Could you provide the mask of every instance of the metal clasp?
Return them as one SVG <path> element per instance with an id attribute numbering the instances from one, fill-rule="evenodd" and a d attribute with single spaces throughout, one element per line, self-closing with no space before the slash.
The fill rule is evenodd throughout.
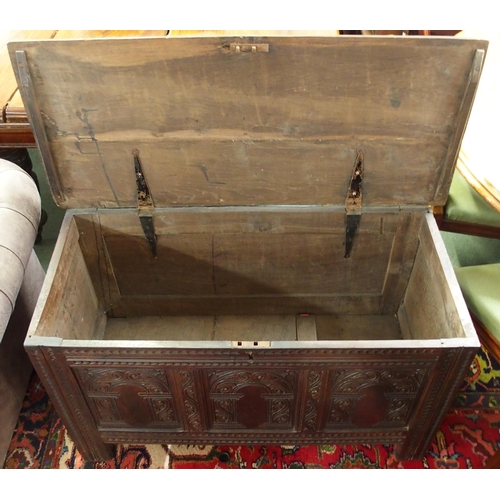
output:
<path id="1" fill-rule="evenodd" d="M 258 44 L 238 43 L 231 43 L 230 48 L 231 52 L 241 53 L 246 52 L 256 53 L 259 52 L 269 52 L 269 44 L 263 43 Z"/>

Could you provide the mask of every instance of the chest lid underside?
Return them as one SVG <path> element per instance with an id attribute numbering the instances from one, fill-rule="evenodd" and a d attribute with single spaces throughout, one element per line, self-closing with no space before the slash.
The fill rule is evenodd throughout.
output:
<path id="1" fill-rule="evenodd" d="M 227 37 L 61 40 L 10 43 L 9 49 L 23 99 L 32 124 L 56 201 L 64 208 L 91 207 L 137 207 L 137 165 L 142 169 L 155 207 L 291 205 L 340 206 L 346 204 L 346 195 L 360 151 L 363 158 L 363 207 L 444 205 L 487 47 L 487 41 L 425 37 Z"/>

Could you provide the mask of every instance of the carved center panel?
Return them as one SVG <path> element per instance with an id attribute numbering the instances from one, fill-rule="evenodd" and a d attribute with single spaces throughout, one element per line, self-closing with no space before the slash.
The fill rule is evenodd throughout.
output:
<path id="1" fill-rule="evenodd" d="M 376 426 L 391 427 L 402 427 L 408 424 L 411 409 L 416 399 L 426 371 L 422 369 L 398 369 L 396 370 L 345 370 L 331 371 L 330 376 L 328 411 L 326 422 L 327 428 L 348 427 L 368 428 Z"/>
<path id="2" fill-rule="evenodd" d="M 168 380 L 165 371 L 158 369 L 140 369 L 128 368 L 127 370 L 117 369 L 87 368 L 80 368 L 75 371 L 89 403 L 89 407 L 98 426 L 111 427 L 149 428 L 153 427 L 172 428 L 180 427 L 174 406 Z"/>
<path id="3" fill-rule="evenodd" d="M 280 372 L 248 371 L 239 370 L 237 371 L 215 371 L 207 373 L 207 381 L 209 389 L 209 395 L 211 415 L 211 428 L 219 429 L 292 429 L 294 424 L 293 419 L 295 403 L 294 391 L 296 387 L 297 373 L 289 370 Z"/>

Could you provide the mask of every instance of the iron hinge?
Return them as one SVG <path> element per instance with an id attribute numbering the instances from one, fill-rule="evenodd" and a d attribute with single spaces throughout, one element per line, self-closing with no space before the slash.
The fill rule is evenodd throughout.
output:
<path id="1" fill-rule="evenodd" d="M 358 149 L 353 171 L 347 192 L 345 208 L 346 212 L 345 227 L 346 225 L 345 250 L 344 258 L 349 258 L 352 250 L 355 237 L 361 221 L 362 205 L 362 183 L 364 172 L 364 150 Z"/>
<path id="2" fill-rule="evenodd" d="M 153 215 L 154 209 L 154 204 L 143 170 L 138 149 L 134 149 L 132 153 L 134 160 L 134 165 L 137 189 L 137 195 L 138 213 L 141 226 L 155 258 L 157 255 L 157 238 L 155 232 Z"/>

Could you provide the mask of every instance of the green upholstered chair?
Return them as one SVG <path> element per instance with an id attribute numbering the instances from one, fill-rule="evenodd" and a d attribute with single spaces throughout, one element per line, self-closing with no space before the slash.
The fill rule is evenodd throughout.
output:
<path id="1" fill-rule="evenodd" d="M 496 358 L 500 360 L 500 261 L 499 263 L 464 267 L 455 269 L 456 275 L 473 320 L 479 323 L 481 328 L 477 331 L 482 343 Z M 488 335 L 483 335 L 486 331 Z"/>
<path id="2" fill-rule="evenodd" d="M 447 202 L 442 214 L 435 210 L 436 218 L 439 228 L 444 231 L 454 232 L 464 234 L 500 239 L 500 213 L 487 202 L 481 196 L 468 182 L 462 175 L 459 170 L 455 170 Z"/>
<path id="3" fill-rule="evenodd" d="M 496 360 L 500 362 L 500 254 L 497 263 L 460 267 L 455 269 L 456 274 L 479 338 L 482 344 Z M 500 213 L 487 202 L 481 196 L 468 182 L 457 169 L 454 174 L 447 203 L 442 212 L 436 211 L 436 218 L 439 228 L 444 231 L 491 238 L 500 239 Z M 486 461 L 485 468 L 492 469 L 500 469 L 500 448 L 495 454 Z"/>
<path id="4" fill-rule="evenodd" d="M 491 117 L 497 117 L 500 110 L 500 89 L 498 76 L 500 65 L 500 32 L 496 30 L 461 31 L 457 36 L 465 38 L 477 38 L 486 39 L 490 42 L 473 107 L 464 137 L 446 206 L 441 211 L 435 210 L 437 223 L 441 230 L 469 235 L 500 239 L 500 200 L 496 195 L 498 187 L 495 182 L 491 183 L 498 168 L 498 161 L 490 154 L 496 140 L 497 130 L 491 123 Z M 482 344 L 496 360 L 500 361 L 500 254 L 494 257 L 495 262 L 456 268 L 456 275 L 472 317 L 479 338 Z M 500 468 L 500 449 L 485 464 L 485 468 Z"/>

